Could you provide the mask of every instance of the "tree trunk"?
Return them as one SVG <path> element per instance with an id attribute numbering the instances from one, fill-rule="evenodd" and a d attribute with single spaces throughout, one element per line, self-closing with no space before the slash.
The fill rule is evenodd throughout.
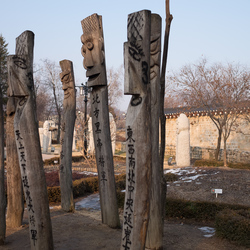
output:
<path id="1" fill-rule="evenodd" d="M 150 209 L 151 168 L 152 168 L 152 150 L 151 145 L 152 141 L 151 132 L 151 102 L 150 77 L 149 73 L 150 69 L 150 46 L 151 12 L 147 10 L 133 13 L 128 16 L 128 36 L 128 41 L 124 45 L 125 79 L 124 93 L 132 95 L 132 97 L 127 111 L 126 124 L 126 139 L 126 191 L 123 218 L 123 224 L 121 249 L 131 249 L 133 250 L 145 248 Z M 136 49 L 140 48 L 140 53 L 136 54 Z"/>
<path id="2" fill-rule="evenodd" d="M 151 99 L 151 128 L 152 160 L 152 166 L 150 202 L 150 212 L 148 229 L 147 233 L 146 248 L 149 249 L 162 249 L 163 245 L 163 230 L 162 205 L 162 189 L 161 185 L 163 174 L 163 169 L 160 164 L 159 153 L 159 112 L 160 108 L 159 104 L 160 90 L 160 70 L 161 48 L 161 17 L 156 14 L 151 14 L 151 40 L 150 71 Z"/>
<path id="3" fill-rule="evenodd" d="M 7 105 L 7 109 L 6 132 L 6 147 L 7 155 L 6 153 L 7 171 L 7 198 L 8 196 L 7 203 L 8 201 L 7 208 L 7 216 L 6 223 L 9 228 L 14 228 L 22 226 L 23 213 L 24 209 L 23 194 L 21 175 L 18 158 L 16 143 L 14 131 L 14 123 L 15 109 L 16 107 L 15 102 L 15 98 L 9 97 Z"/>
<path id="4" fill-rule="evenodd" d="M 61 135 L 61 113 L 62 112 L 58 111 L 58 128 L 57 139 L 57 143 L 61 142 L 60 141 Z"/>
<path id="5" fill-rule="evenodd" d="M 160 163 L 162 174 L 162 179 L 161 183 L 162 191 L 162 200 L 161 204 L 162 210 L 162 223 L 164 223 L 165 213 L 166 196 L 167 190 L 167 184 L 165 179 L 163 170 L 164 168 L 164 161 L 165 151 L 166 137 L 165 139 L 166 133 L 166 119 L 164 110 L 165 88 L 165 82 L 166 72 L 167 60 L 168 50 L 169 40 L 170 28 L 173 17 L 170 13 L 169 2 L 169 0 L 165 0 L 166 14 L 166 19 L 164 41 L 163 56 L 162 63 L 162 67 L 160 81 L 160 111 L 159 115 L 160 125 L 160 154 L 159 152 Z"/>
<path id="6" fill-rule="evenodd" d="M 169 0 L 166 0 L 166 23 L 164 39 L 163 57 L 162 62 L 162 66 L 160 82 L 161 83 L 160 94 L 160 144 L 160 163 L 163 169 L 164 165 L 165 145 L 165 137 L 166 123 L 166 119 L 164 111 L 164 105 L 165 91 L 165 87 L 166 67 L 167 63 L 168 47 L 169 41 L 170 27 L 173 17 L 170 13 L 169 6 Z"/>
<path id="7" fill-rule="evenodd" d="M 4 123 L 3 106 L 3 102 L 2 89 L 0 84 L 0 245 L 3 245 L 5 241 L 6 229 L 6 215 L 5 217 L 6 205 L 5 187 L 4 182 Z"/>
<path id="8" fill-rule="evenodd" d="M 215 153 L 215 160 L 218 161 L 219 159 L 220 149 L 221 145 L 222 133 L 222 129 L 218 129 L 218 134 L 217 143 L 217 147 Z"/>
<path id="9" fill-rule="evenodd" d="M 63 115 L 61 136 L 60 145 L 61 143 L 60 164 L 60 177 L 61 199 L 61 205 L 62 209 L 68 212 L 71 212 L 75 210 L 73 196 L 72 171 L 72 148 L 74 128 L 75 123 L 76 111 L 76 104 L 75 87 L 73 67 L 72 61 L 64 60 L 59 62 L 62 70 L 62 72 L 60 75 L 63 86 L 64 94 L 63 111 Z"/>
<path id="10" fill-rule="evenodd" d="M 227 167 L 227 149 L 226 144 L 226 140 L 224 137 L 224 146 L 223 157 L 224 167 Z"/>
<path id="11" fill-rule="evenodd" d="M 49 250 L 53 248 L 53 244 L 52 229 L 50 215 L 48 198 L 45 175 L 43 165 L 36 113 L 34 95 L 33 68 L 33 58 L 34 34 L 30 31 L 24 31 L 16 40 L 16 55 L 10 56 L 8 58 L 8 69 L 10 96 L 17 97 L 17 106 L 14 121 L 14 130 L 21 172 L 23 188 L 25 196 L 27 207 L 29 226 L 30 240 L 31 250 L 45 249 Z"/>

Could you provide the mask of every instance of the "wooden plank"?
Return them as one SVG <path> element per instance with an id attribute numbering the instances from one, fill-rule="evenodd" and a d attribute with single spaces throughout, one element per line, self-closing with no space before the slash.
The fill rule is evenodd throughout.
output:
<path id="1" fill-rule="evenodd" d="M 27 206 L 29 226 L 29 230 L 31 245 L 31 249 L 53 249 L 53 240 L 48 198 L 40 144 L 38 129 L 38 124 L 36 116 L 36 111 L 33 75 L 33 58 L 34 34 L 30 31 L 24 31 L 16 40 L 16 55 L 8 56 L 8 68 L 9 80 L 10 96 L 17 97 L 17 104 L 14 122 L 14 126 L 16 142 L 22 179 L 23 189 L 25 196 Z"/>
<path id="2" fill-rule="evenodd" d="M 149 74 L 150 70 L 150 40 L 151 18 L 151 12 L 147 10 L 133 13 L 128 16 L 128 23 L 127 27 L 128 37 L 128 41 L 124 45 L 125 71 L 125 85 L 124 90 L 125 94 L 131 94 L 132 96 L 127 112 L 126 123 L 126 190 L 123 219 L 123 224 L 121 249 L 144 249 L 145 245 L 149 215 L 149 200 L 151 176 L 151 107 L 150 78 Z"/>
<path id="3" fill-rule="evenodd" d="M 102 19 L 100 15 L 94 14 L 82 20 L 81 24 L 82 24 L 83 33 L 81 40 L 83 44 L 82 49 L 82 54 L 84 57 L 84 65 L 88 79 L 87 86 L 92 87 L 91 96 L 91 110 L 93 133 L 95 147 L 95 151 L 98 173 L 99 188 L 101 208 L 102 218 L 102 222 L 113 228 L 120 227 L 115 185 L 114 170 L 112 150 L 111 142 L 108 103 L 108 92 L 105 61 L 104 46 Z"/>
<path id="4" fill-rule="evenodd" d="M 72 171 L 72 149 L 74 128 L 76 116 L 76 104 L 75 83 L 74 78 L 73 63 L 68 60 L 61 60 L 60 64 L 62 71 L 60 74 L 60 78 L 62 83 L 64 92 L 63 111 L 62 124 L 60 144 L 61 144 L 60 159 L 60 169 L 59 174 L 60 178 L 61 198 L 61 205 L 62 209 L 68 212 L 71 212 L 75 210 L 73 196 Z"/>
<path id="5" fill-rule="evenodd" d="M 164 227 L 163 209 L 164 207 L 162 203 L 162 186 L 163 170 L 160 164 L 159 153 L 159 117 L 160 105 L 159 101 L 160 97 L 160 76 L 161 54 L 161 17 L 156 14 L 151 14 L 151 33 L 150 56 L 150 74 L 151 96 L 151 123 L 152 163 L 152 168 L 150 196 L 150 218 L 148 228 L 146 246 L 147 249 L 162 249 L 163 243 L 163 225 Z"/>

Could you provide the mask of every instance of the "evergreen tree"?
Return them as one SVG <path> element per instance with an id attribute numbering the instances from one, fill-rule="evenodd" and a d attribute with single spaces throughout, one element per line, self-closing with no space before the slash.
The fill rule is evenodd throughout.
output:
<path id="1" fill-rule="evenodd" d="M 6 227 L 6 221 L 5 217 L 6 209 L 6 201 L 4 183 L 4 123 L 3 102 L 3 95 L 5 94 L 6 97 L 7 87 L 7 54 L 8 56 L 7 48 L 7 44 L 1 34 L 0 36 L 0 202 L 0 245 L 3 245 L 5 241 Z M 7 97 L 6 100 L 7 102 Z"/>
<path id="2" fill-rule="evenodd" d="M 8 45 L 5 40 L 1 33 L 0 36 L 0 86 L 2 90 L 3 98 L 3 103 L 6 104 L 7 102 L 7 96 L 8 80 L 7 63 L 8 50 L 7 47 Z"/>

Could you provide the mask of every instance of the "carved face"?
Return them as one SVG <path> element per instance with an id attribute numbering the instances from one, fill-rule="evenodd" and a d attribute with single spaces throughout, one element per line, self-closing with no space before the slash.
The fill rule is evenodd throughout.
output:
<path id="1" fill-rule="evenodd" d="M 159 15 L 155 14 L 151 14 L 151 28 L 150 47 L 150 80 L 156 79 L 156 77 L 160 75 L 160 69 L 161 49 L 161 18 Z"/>
<path id="2" fill-rule="evenodd" d="M 106 73 L 105 64 L 104 43 L 102 35 L 101 17 L 95 14 L 87 18 L 82 21 L 82 28 L 84 33 L 81 37 L 82 46 L 81 51 L 83 58 L 84 56 L 83 67 L 87 70 L 86 75 L 88 78 L 88 86 L 106 85 Z"/>
<path id="3" fill-rule="evenodd" d="M 8 82 L 9 88 L 8 93 L 10 97 L 24 97 L 29 96 L 30 90 L 30 88 L 29 88 L 32 84 L 33 79 L 32 74 L 32 73 L 28 71 L 29 69 L 27 63 L 27 57 L 23 55 L 23 56 L 10 55 L 7 59 L 8 73 Z"/>
<path id="4" fill-rule="evenodd" d="M 60 76 L 63 87 L 62 88 L 64 92 L 64 99 L 66 99 L 71 95 L 74 90 L 74 84 L 72 76 L 70 71 L 64 71 L 60 73 Z"/>
<path id="5" fill-rule="evenodd" d="M 157 75 L 159 71 L 160 63 L 160 55 L 161 57 L 160 51 L 161 47 L 160 49 L 161 44 L 160 37 L 159 35 L 155 37 L 151 37 L 150 52 L 150 80 L 154 79 Z"/>

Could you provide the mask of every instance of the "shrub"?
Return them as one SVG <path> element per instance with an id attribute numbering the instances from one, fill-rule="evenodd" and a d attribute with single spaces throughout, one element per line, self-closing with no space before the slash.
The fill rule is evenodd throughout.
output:
<path id="1" fill-rule="evenodd" d="M 73 194 L 74 198 L 75 198 L 86 195 L 88 193 L 93 193 L 98 191 L 99 190 L 98 181 L 98 177 L 90 177 L 88 178 L 84 178 L 77 180 L 76 179 L 73 183 Z"/>
<path id="2" fill-rule="evenodd" d="M 194 164 L 194 166 L 198 167 L 201 166 L 217 167 L 221 167 L 225 165 L 224 164 L 223 161 L 207 160 L 196 160 Z M 250 171 L 250 163 L 230 163 L 229 161 L 228 166 L 229 168 L 240 169 L 249 169 Z"/>
<path id="3" fill-rule="evenodd" d="M 224 165 L 223 161 L 207 160 L 196 160 L 194 164 L 194 166 L 204 166 L 219 167 L 224 166 Z"/>
<path id="4" fill-rule="evenodd" d="M 59 157 L 55 157 L 48 159 L 44 160 L 44 164 L 45 166 L 50 165 L 58 165 L 59 161 Z M 56 161 L 58 163 L 53 163 Z"/>
<path id="5" fill-rule="evenodd" d="M 217 214 L 216 219 L 216 235 L 227 239 L 236 242 L 237 244 L 245 246 L 250 248 L 250 209 L 246 210 L 239 210 L 237 211 L 229 209 L 225 209 Z"/>
<path id="6" fill-rule="evenodd" d="M 218 212 L 222 211 L 223 209 L 228 208 L 235 210 L 239 209 L 243 209 L 246 210 L 247 208 L 243 206 L 218 203 L 209 202 L 193 201 L 185 201 L 187 200 L 168 198 L 167 196 L 166 205 L 166 217 L 183 218 L 190 219 L 194 219 L 197 221 L 215 221 L 215 218 Z"/>
<path id="7" fill-rule="evenodd" d="M 45 166 L 50 165 L 58 165 L 60 160 L 60 158 L 61 157 L 57 156 L 49 159 L 44 160 L 44 164 Z M 84 160 L 84 157 L 80 155 L 81 156 L 72 156 L 72 162 L 80 162 Z M 58 163 L 53 163 L 56 161 Z"/>
<path id="8" fill-rule="evenodd" d="M 117 200 L 118 208 L 123 209 L 124 207 L 125 196 L 125 192 L 117 191 Z"/>
<path id="9" fill-rule="evenodd" d="M 59 186 L 54 186 L 56 187 L 48 187 L 47 189 L 49 202 L 60 202 L 61 200 L 61 191 Z"/>
<path id="10" fill-rule="evenodd" d="M 116 189 L 118 192 L 122 190 L 126 189 L 126 174 L 122 174 L 120 175 L 116 175 L 115 178 L 116 185 Z"/>
<path id="11" fill-rule="evenodd" d="M 228 163 L 228 167 L 230 168 L 239 169 L 249 169 L 250 171 L 250 163 Z"/>
<path id="12" fill-rule="evenodd" d="M 82 196 L 83 196 L 89 193 L 93 193 L 98 191 L 98 177 L 90 177 L 88 178 L 84 178 L 76 180 L 73 183 L 73 194 L 74 198 L 76 198 Z M 47 188 L 48 194 L 49 202 L 60 202 L 61 200 L 61 193 L 59 185 L 54 187 L 49 187 Z"/>
<path id="13" fill-rule="evenodd" d="M 173 182 L 178 180 L 179 179 L 178 175 L 171 173 L 166 173 L 168 174 L 164 174 L 164 175 L 166 182 Z"/>

